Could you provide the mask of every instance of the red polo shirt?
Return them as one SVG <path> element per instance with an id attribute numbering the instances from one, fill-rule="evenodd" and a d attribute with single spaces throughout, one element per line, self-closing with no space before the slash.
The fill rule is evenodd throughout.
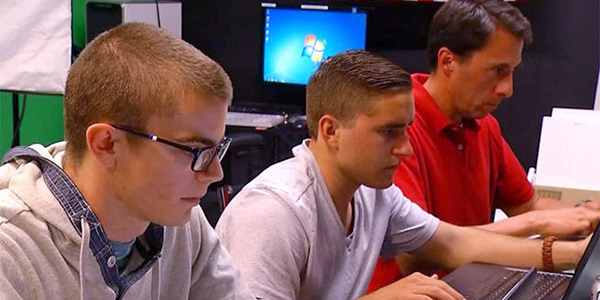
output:
<path id="1" fill-rule="evenodd" d="M 414 149 L 414 155 L 403 160 L 394 176 L 394 183 L 400 187 L 405 195 L 424 209 L 442 220 L 453 224 L 466 226 L 486 224 L 492 221 L 490 217 L 494 207 L 504 208 L 523 204 L 532 198 L 535 192 L 533 187 L 527 180 L 525 172 L 510 147 L 502 136 L 497 120 L 491 115 L 475 120 L 465 120 L 460 124 L 453 123 L 440 109 L 423 86 L 428 77 L 424 74 L 413 74 L 413 93 L 415 100 L 415 115 L 414 124 L 408 128 L 411 143 Z"/>
<path id="2" fill-rule="evenodd" d="M 441 110 L 423 86 L 429 76 L 425 74 L 412 74 L 413 94 L 415 101 L 415 117 L 413 125 L 409 127 L 408 131 L 414 151 L 414 155 L 403 160 L 394 176 L 394 183 L 399 186 L 405 195 L 424 209 L 442 220 L 453 224 L 466 226 L 486 224 L 492 221 L 490 217 L 493 207 L 508 207 L 525 203 L 534 196 L 534 189 L 527 179 L 524 170 L 502 135 L 497 120 L 491 115 L 475 120 L 466 120 L 461 124 L 453 123 Z M 380 258 L 367 292 L 372 292 L 403 277 L 394 259 L 384 260 Z"/>

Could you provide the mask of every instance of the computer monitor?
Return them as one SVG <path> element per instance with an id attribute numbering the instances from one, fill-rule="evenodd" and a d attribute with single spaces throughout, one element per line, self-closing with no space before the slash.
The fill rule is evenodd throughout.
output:
<path id="1" fill-rule="evenodd" d="M 270 104 L 287 106 L 288 105 L 304 107 L 304 97 L 305 87 L 310 77 L 324 60 L 341 52 L 352 49 L 365 49 L 367 32 L 367 12 L 355 7 L 335 8 L 318 5 L 304 5 L 300 7 L 287 7 L 269 3 L 262 3 L 263 40 L 262 48 L 261 84 L 263 95 Z"/>

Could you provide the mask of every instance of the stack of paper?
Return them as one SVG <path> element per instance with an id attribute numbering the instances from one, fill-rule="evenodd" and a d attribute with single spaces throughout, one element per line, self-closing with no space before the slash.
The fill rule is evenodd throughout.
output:
<path id="1" fill-rule="evenodd" d="M 600 111 L 579 109 L 554 108 L 551 117 L 544 117 L 542 126 L 536 171 L 535 182 L 536 188 L 541 195 L 574 202 L 587 198 L 600 199 Z"/>

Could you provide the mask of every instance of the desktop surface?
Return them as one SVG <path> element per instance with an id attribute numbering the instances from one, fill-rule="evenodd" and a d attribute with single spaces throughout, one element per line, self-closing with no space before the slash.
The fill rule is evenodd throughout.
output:
<path id="1" fill-rule="evenodd" d="M 229 126 L 250 127 L 259 128 L 271 128 L 278 125 L 283 123 L 286 118 L 286 116 L 282 114 L 271 114 L 248 112 L 241 112 L 229 111 L 226 116 L 226 125 Z"/>

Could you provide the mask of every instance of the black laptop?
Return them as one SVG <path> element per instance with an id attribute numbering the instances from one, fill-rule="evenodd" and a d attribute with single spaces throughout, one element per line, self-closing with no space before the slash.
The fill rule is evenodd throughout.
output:
<path id="1" fill-rule="evenodd" d="M 590 289 L 595 277 L 600 274 L 600 221 L 573 275 L 565 273 L 543 272 L 539 271 L 535 277 L 535 286 L 529 299 L 560 300 L 577 300 L 588 299 Z M 527 270 L 495 265 L 476 263 L 470 263 L 462 266 L 446 276 L 442 279 L 454 288 L 469 300 L 501 300 L 521 279 L 528 272 Z"/>
<path id="2" fill-rule="evenodd" d="M 537 267 L 533 267 L 527 271 L 515 285 L 503 296 L 502 300 L 530 300 L 533 294 L 535 286 L 535 282 L 537 277 Z"/>

